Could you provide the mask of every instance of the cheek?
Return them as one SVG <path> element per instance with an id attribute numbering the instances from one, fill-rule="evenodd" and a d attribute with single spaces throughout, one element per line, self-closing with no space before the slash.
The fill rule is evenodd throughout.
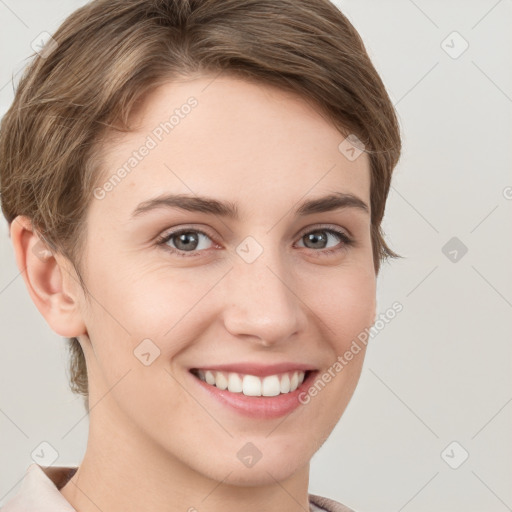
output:
<path id="1" fill-rule="evenodd" d="M 302 399 L 306 407 L 311 409 L 309 415 L 304 415 L 301 427 L 312 433 L 317 449 L 324 443 L 344 412 L 353 395 L 361 373 L 367 347 L 357 337 L 373 324 L 376 301 L 376 281 L 374 272 L 367 270 L 366 266 L 347 268 L 340 268 L 336 275 L 331 274 L 328 279 L 323 277 L 319 284 L 324 284 L 329 293 L 315 294 L 316 306 L 314 310 L 319 320 L 316 325 L 321 326 L 323 338 L 318 350 L 328 350 L 325 366 Z"/>
<path id="2" fill-rule="evenodd" d="M 376 305 L 376 279 L 372 266 L 369 272 L 366 266 L 361 268 L 342 269 L 335 275 L 326 276 L 316 280 L 318 285 L 317 292 L 311 299 L 315 303 L 314 310 L 321 321 L 319 325 L 323 326 L 325 339 L 331 340 L 331 344 L 338 354 L 343 352 L 346 348 L 360 333 L 373 324 Z"/>
<path id="3" fill-rule="evenodd" d="M 92 340 L 96 340 L 95 357 L 113 379 L 135 363 L 138 370 L 137 353 L 146 349 L 151 353 L 159 354 L 154 366 L 160 365 L 164 361 L 168 361 L 187 346 L 193 334 L 199 334 L 201 325 L 205 318 L 205 314 L 198 314 L 203 306 L 201 299 L 218 277 L 212 276 L 204 279 L 188 271 L 172 272 L 167 268 L 165 273 L 141 266 L 134 266 L 127 269 L 120 268 L 114 276 L 103 269 L 97 271 L 90 290 L 94 295 L 92 314 L 89 319 L 91 327 L 89 331 Z"/>

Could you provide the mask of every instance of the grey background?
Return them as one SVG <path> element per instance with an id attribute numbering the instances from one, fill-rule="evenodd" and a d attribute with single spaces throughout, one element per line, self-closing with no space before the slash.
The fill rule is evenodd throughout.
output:
<path id="1" fill-rule="evenodd" d="M 341 501 L 359 511 L 499 511 L 512 510 L 512 413 L 511 358 L 512 296 L 512 201 L 511 146 L 512 68 L 510 60 L 512 15 L 512 0 L 451 1 L 401 0 L 348 0 L 337 3 L 359 31 L 398 111 L 404 139 L 404 150 L 390 193 L 384 227 L 392 248 L 406 257 L 383 267 L 378 284 L 378 311 L 383 312 L 398 300 L 405 309 L 371 341 L 360 382 L 348 409 L 327 442 L 312 460 L 310 492 Z M 15 261 L 4 218 L 0 223 L 0 315 L 1 329 L 0 360 L 0 504 L 17 491 L 34 449 L 45 440 L 60 453 L 55 465 L 78 464 L 85 451 L 88 423 L 80 400 L 68 390 L 64 341 L 50 330 L 30 299 Z M 43 31 L 53 32 L 69 13 L 86 2 L 70 1 L 0 0 L 0 117 L 13 99 L 12 77 L 15 84 L 32 51 L 29 44 Z M 467 247 L 467 254 L 451 262 L 453 247 L 443 248 L 453 236 Z M 449 35 L 456 30 L 470 45 L 457 59 L 449 55 L 461 49 L 462 39 Z M 456 464 L 464 449 L 470 456 L 458 469 L 452 469 L 444 460 Z M 459 443 L 444 459 L 440 455 L 452 441 Z"/>

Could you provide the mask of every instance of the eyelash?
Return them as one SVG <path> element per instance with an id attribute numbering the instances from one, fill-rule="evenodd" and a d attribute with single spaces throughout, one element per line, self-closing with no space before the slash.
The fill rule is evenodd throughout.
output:
<path id="1" fill-rule="evenodd" d="M 192 251 L 189 253 L 175 249 L 167 245 L 167 242 L 172 238 L 181 234 L 190 232 L 202 234 L 211 240 L 214 241 L 209 234 L 199 229 L 189 228 L 184 228 L 162 235 L 157 239 L 156 244 L 163 247 L 163 249 L 180 257 L 198 257 L 203 250 L 196 251 Z M 318 252 L 324 255 L 329 255 L 338 252 L 354 245 L 356 242 L 345 233 L 336 229 L 330 228 L 319 227 L 303 233 L 299 238 L 300 239 L 307 235 L 307 234 L 324 231 L 332 234 L 339 238 L 343 244 L 341 247 L 321 250 L 313 250 L 313 252 Z"/>

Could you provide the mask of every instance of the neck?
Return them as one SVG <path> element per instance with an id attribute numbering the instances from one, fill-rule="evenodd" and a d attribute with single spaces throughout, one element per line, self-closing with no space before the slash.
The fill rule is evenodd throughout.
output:
<path id="1" fill-rule="evenodd" d="M 187 462 L 155 445 L 148 436 L 136 429 L 126 417 L 123 421 L 114 421 L 113 417 L 105 417 L 91 412 L 89 436 L 86 453 L 78 470 L 60 492 L 73 507 L 81 512 L 95 512 L 99 510 L 111 512 L 150 510 L 154 512 L 204 512 L 237 512 L 242 509 L 247 512 L 259 512 L 263 509 L 268 512 L 296 511 L 300 512 L 309 511 L 308 493 L 309 463 L 301 468 L 285 481 L 276 481 L 267 470 L 261 479 L 240 484 L 234 472 L 229 472 L 221 479 L 216 479 L 194 469 Z"/>

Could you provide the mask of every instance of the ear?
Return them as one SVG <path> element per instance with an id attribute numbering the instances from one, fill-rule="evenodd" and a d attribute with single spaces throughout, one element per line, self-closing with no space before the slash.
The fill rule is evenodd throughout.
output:
<path id="1" fill-rule="evenodd" d="M 63 337 L 77 337 L 87 332 L 79 306 L 83 296 L 78 280 L 69 261 L 60 255 L 54 254 L 33 229 L 30 219 L 24 216 L 18 216 L 11 222 L 10 233 L 15 253 L 16 262 L 32 300 L 37 308 L 54 332 Z"/>

